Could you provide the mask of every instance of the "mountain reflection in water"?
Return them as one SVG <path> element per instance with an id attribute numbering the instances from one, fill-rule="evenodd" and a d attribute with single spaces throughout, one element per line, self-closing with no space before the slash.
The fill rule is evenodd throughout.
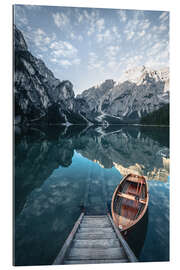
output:
<path id="1" fill-rule="evenodd" d="M 162 197 L 167 205 L 162 206 L 164 213 L 161 221 L 161 217 L 157 218 L 157 224 L 166 221 L 166 228 L 167 234 L 166 239 L 161 239 L 163 247 L 166 246 L 164 253 L 161 250 L 159 258 L 156 251 L 150 251 L 150 256 L 146 252 L 146 244 L 140 256 L 141 261 L 147 261 L 168 260 L 168 243 L 169 201 L 168 197 L 169 187 L 169 128 L 146 127 L 128 126 L 113 126 L 105 129 L 101 127 L 94 128 L 90 127 L 85 129 L 80 126 L 70 126 L 69 128 L 60 126 L 53 126 L 48 128 L 32 128 L 28 130 L 22 130 L 16 127 L 15 146 L 15 183 L 14 187 L 15 197 L 15 265 L 39 265 L 51 264 L 56 256 L 80 213 L 80 205 L 84 204 L 85 197 L 89 188 L 88 203 L 96 204 L 97 209 L 104 200 L 109 205 L 115 188 L 123 176 L 131 172 L 144 175 L 149 182 L 150 190 L 150 206 L 149 215 L 152 215 L 154 201 L 158 201 L 158 197 Z M 163 193 L 158 195 L 156 186 L 161 188 Z M 153 193 L 152 198 L 156 198 L 151 203 L 151 189 Z M 104 191 L 102 198 L 101 196 L 102 186 Z M 154 236 L 156 239 L 158 231 Z M 148 231 L 153 229 L 148 227 Z M 154 225 L 155 221 L 151 221 Z"/>

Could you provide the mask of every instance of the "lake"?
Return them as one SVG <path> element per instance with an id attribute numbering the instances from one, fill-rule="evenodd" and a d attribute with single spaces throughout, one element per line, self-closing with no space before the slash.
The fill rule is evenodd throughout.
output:
<path id="1" fill-rule="evenodd" d="M 145 176 L 148 181 L 150 199 L 148 209 L 142 220 L 129 234 L 126 239 L 138 258 L 140 262 L 169 261 L 169 138 L 169 128 L 165 127 L 115 126 L 104 128 L 100 126 L 95 128 L 82 126 L 62 127 L 64 126 L 36 127 L 22 129 L 18 127 L 15 129 L 14 146 L 14 259 L 15 265 L 47 265 L 52 264 L 79 215 L 84 204 L 90 213 L 104 213 L 106 207 L 110 208 L 111 198 L 116 187 L 124 175 L 131 172 L 137 172 Z"/>

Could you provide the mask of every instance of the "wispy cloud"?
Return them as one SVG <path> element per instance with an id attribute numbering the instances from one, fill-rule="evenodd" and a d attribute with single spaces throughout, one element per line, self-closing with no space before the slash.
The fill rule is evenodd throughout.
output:
<path id="1" fill-rule="evenodd" d="M 18 27 L 21 27 L 25 25 L 28 25 L 29 22 L 27 16 L 26 12 L 24 7 L 22 6 L 15 5 L 14 12 L 15 10 L 15 22 Z"/>
<path id="2" fill-rule="evenodd" d="M 160 21 L 163 22 L 167 21 L 169 17 L 169 12 L 163 12 L 159 17 Z"/>
<path id="3" fill-rule="evenodd" d="M 102 17 L 101 19 L 97 20 L 96 23 L 97 28 L 98 32 L 100 32 L 105 28 L 104 23 L 105 25 L 104 20 Z"/>
<path id="4" fill-rule="evenodd" d="M 145 31 L 144 30 L 140 32 L 137 34 L 141 37 L 145 35 Z"/>
<path id="5" fill-rule="evenodd" d="M 116 12 L 119 14 L 119 15 L 122 22 L 126 22 L 127 19 L 126 12 L 125 10 L 120 10 Z"/>
<path id="6" fill-rule="evenodd" d="M 61 65 L 66 68 L 67 68 L 73 64 L 68 60 L 66 58 L 65 60 L 61 60 L 59 61 L 60 65 Z"/>
<path id="7" fill-rule="evenodd" d="M 55 24 L 58 28 L 62 28 L 63 27 L 69 23 L 69 18 L 62 12 L 63 13 L 58 13 L 52 14 L 53 19 Z"/>
<path id="8" fill-rule="evenodd" d="M 50 53 L 54 56 L 58 57 L 62 57 L 71 58 L 76 57 L 78 51 L 70 42 L 64 41 L 56 41 L 50 44 L 50 49 L 52 49 L 52 53 Z"/>
<path id="9" fill-rule="evenodd" d="M 125 30 L 124 33 L 126 34 L 127 40 L 130 40 L 134 37 L 135 33 L 133 30 Z"/>
<path id="10" fill-rule="evenodd" d="M 104 64 L 102 60 L 100 60 L 96 53 L 92 52 L 91 51 L 88 55 L 88 69 L 90 70 L 94 70 L 101 69 L 103 68 L 103 64 Z"/>
<path id="11" fill-rule="evenodd" d="M 120 47 L 118 46 L 109 46 L 106 51 L 105 56 L 106 54 L 106 57 L 110 58 L 114 57 L 119 53 L 120 49 Z"/>

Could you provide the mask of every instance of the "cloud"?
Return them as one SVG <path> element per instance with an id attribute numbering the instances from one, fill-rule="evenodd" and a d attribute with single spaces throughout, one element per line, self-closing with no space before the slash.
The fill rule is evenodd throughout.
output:
<path id="1" fill-rule="evenodd" d="M 120 10 L 117 12 L 120 17 L 120 18 L 122 22 L 126 22 L 127 19 L 126 12 L 125 10 Z"/>
<path id="2" fill-rule="evenodd" d="M 98 34 L 97 35 L 97 40 L 99 43 L 102 42 L 111 42 L 112 40 L 112 35 L 109 29 L 107 29 L 104 33 Z"/>
<path id="3" fill-rule="evenodd" d="M 124 33 L 126 34 L 127 40 L 131 40 L 135 34 L 136 33 L 132 30 L 127 31 L 129 30 L 125 30 Z"/>
<path id="4" fill-rule="evenodd" d="M 82 35 L 78 35 L 78 37 L 77 37 L 79 41 L 83 41 L 83 36 Z"/>
<path id="5" fill-rule="evenodd" d="M 18 27 L 22 28 L 20 27 L 28 25 L 29 21 L 28 20 L 27 15 L 25 11 L 24 7 L 21 6 L 15 5 L 14 9 L 15 17 L 15 23 Z"/>
<path id="6" fill-rule="evenodd" d="M 50 61 L 54 63 L 57 63 L 57 61 L 58 63 L 57 58 L 50 58 Z"/>
<path id="7" fill-rule="evenodd" d="M 91 35 L 95 32 L 95 25 L 91 25 L 91 26 L 88 31 L 87 33 L 89 37 Z"/>
<path id="8" fill-rule="evenodd" d="M 118 30 L 117 26 L 113 26 L 112 29 L 112 35 L 113 33 L 116 39 L 120 39 L 121 36 Z"/>
<path id="9" fill-rule="evenodd" d="M 75 38 L 76 40 L 76 35 L 72 32 L 70 34 L 70 38 L 74 40 Z"/>
<path id="10" fill-rule="evenodd" d="M 67 16 L 62 12 L 60 13 L 58 13 L 52 14 L 54 22 L 58 28 L 62 28 L 63 27 L 69 23 L 69 20 Z"/>
<path id="11" fill-rule="evenodd" d="M 81 14 L 80 13 L 78 17 L 78 21 L 80 24 L 83 20 L 84 16 Z"/>
<path id="12" fill-rule="evenodd" d="M 105 26 L 104 20 L 103 18 L 96 20 L 96 18 L 92 18 L 90 21 L 90 25 L 89 29 L 87 33 L 88 33 L 88 36 L 92 35 L 94 32 L 98 31 L 99 33 L 103 32 L 101 31 L 104 30 Z"/>
<path id="13" fill-rule="evenodd" d="M 83 40 L 83 36 L 75 33 L 73 32 L 70 33 L 70 37 L 73 41 L 74 40 L 82 41 Z"/>
<path id="14" fill-rule="evenodd" d="M 145 31 L 144 30 L 140 32 L 137 34 L 141 37 L 145 35 Z"/>
<path id="15" fill-rule="evenodd" d="M 97 30 L 100 32 L 104 29 L 104 19 L 102 18 L 96 21 Z"/>
<path id="16" fill-rule="evenodd" d="M 161 22 L 166 22 L 164 21 L 168 20 L 169 16 L 169 12 L 162 12 L 162 13 L 159 17 L 159 18 Z"/>
<path id="17" fill-rule="evenodd" d="M 146 20 L 143 22 L 142 29 L 146 29 L 149 28 L 149 27 L 151 23 L 147 20 Z"/>
<path id="18" fill-rule="evenodd" d="M 82 12 L 84 13 L 81 13 L 81 17 L 80 17 L 79 21 L 84 23 L 86 26 L 88 30 L 87 31 L 88 36 L 90 36 L 97 31 L 100 33 L 104 30 L 105 26 L 105 22 L 103 18 L 101 18 L 98 10 L 91 9 L 87 9 Z"/>
<path id="19" fill-rule="evenodd" d="M 54 33 L 51 34 L 51 36 L 49 36 L 41 29 L 39 28 L 33 32 L 34 42 L 35 44 L 38 48 L 39 49 L 43 51 L 47 50 L 48 49 L 50 44 L 56 39 L 56 34 Z"/>
<path id="20" fill-rule="evenodd" d="M 61 57 L 72 58 L 76 57 L 78 50 L 70 43 L 66 41 L 54 41 L 54 42 L 50 44 L 50 49 L 52 49 L 52 53 L 51 54 L 56 57 Z"/>
<path id="21" fill-rule="evenodd" d="M 73 64 L 78 65 L 82 62 L 81 61 L 80 58 L 75 58 L 72 62 Z"/>
<path id="22" fill-rule="evenodd" d="M 143 58 L 143 56 L 141 55 L 135 55 L 127 58 L 125 63 L 126 65 L 126 70 L 133 69 L 131 68 L 136 67 L 140 65 L 141 65 L 141 61 Z"/>
<path id="23" fill-rule="evenodd" d="M 110 61 L 108 61 L 107 66 L 109 68 L 113 70 L 113 71 L 117 71 L 119 68 L 120 63 L 116 60 L 118 59 L 113 59 Z"/>
<path id="24" fill-rule="evenodd" d="M 147 19 L 144 11 L 133 11 L 132 16 L 128 18 L 124 28 L 124 34 L 126 35 L 127 41 L 132 40 L 134 41 L 138 39 L 143 37 L 147 32 L 148 31 L 149 31 L 151 23 L 149 19 Z"/>
<path id="25" fill-rule="evenodd" d="M 166 25 L 163 23 L 159 24 L 161 25 L 157 25 L 153 26 L 152 31 L 157 34 L 161 34 L 163 32 L 168 30 L 168 25 Z"/>
<path id="26" fill-rule="evenodd" d="M 118 46 L 112 46 L 114 45 L 107 47 L 106 51 L 106 55 L 105 53 L 106 57 L 110 58 L 114 57 L 119 53 L 120 47 Z"/>
<path id="27" fill-rule="evenodd" d="M 61 60 L 59 61 L 60 65 L 61 65 L 65 68 L 67 68 L 73 64 L 68 60 L 66 58 L 65 60 Z"/>
<path id="28" fill-rule="evenodd" d="M 65 68 L 66 69 L 71 66 L 74 65 L 79 65 L 81 62 L 81 60 L 78 56 L 77 58 L 78 51 L 70 42 L 64 41 L 55 41 L 51 43 L 49 49 L 50 47 L 51 52 L 50 54 L 51 56 L 50 61 L 59 65 Z"/>
<path id="29" fill-rule="evenodd" d="M 168 26 L 164 24 L 162 24 L 159 26 L 159 30 L 160 32 L 164 31 L 168 29 Z"/>
<path id="30" fill-rule="evenodd" d="M 89 56 L 88 63 L 88 68 L 89 70 L 100 69 L 101 69 L 102 71 L 103 67 L 104 62 L 98 58 L 98 56 L 93 52 L 91 52 L 87 55 Z"/>

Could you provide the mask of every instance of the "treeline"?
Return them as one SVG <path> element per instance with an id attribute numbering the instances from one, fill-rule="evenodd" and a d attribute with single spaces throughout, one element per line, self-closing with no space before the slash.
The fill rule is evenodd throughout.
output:
<path id="1" fill-rule="evenodd" d="M 169 104 L 167 104 L 165 105 L 159 109 L 141 118 L 141 124 L 150 124 L 165 125 L 169 125 Z"/>

